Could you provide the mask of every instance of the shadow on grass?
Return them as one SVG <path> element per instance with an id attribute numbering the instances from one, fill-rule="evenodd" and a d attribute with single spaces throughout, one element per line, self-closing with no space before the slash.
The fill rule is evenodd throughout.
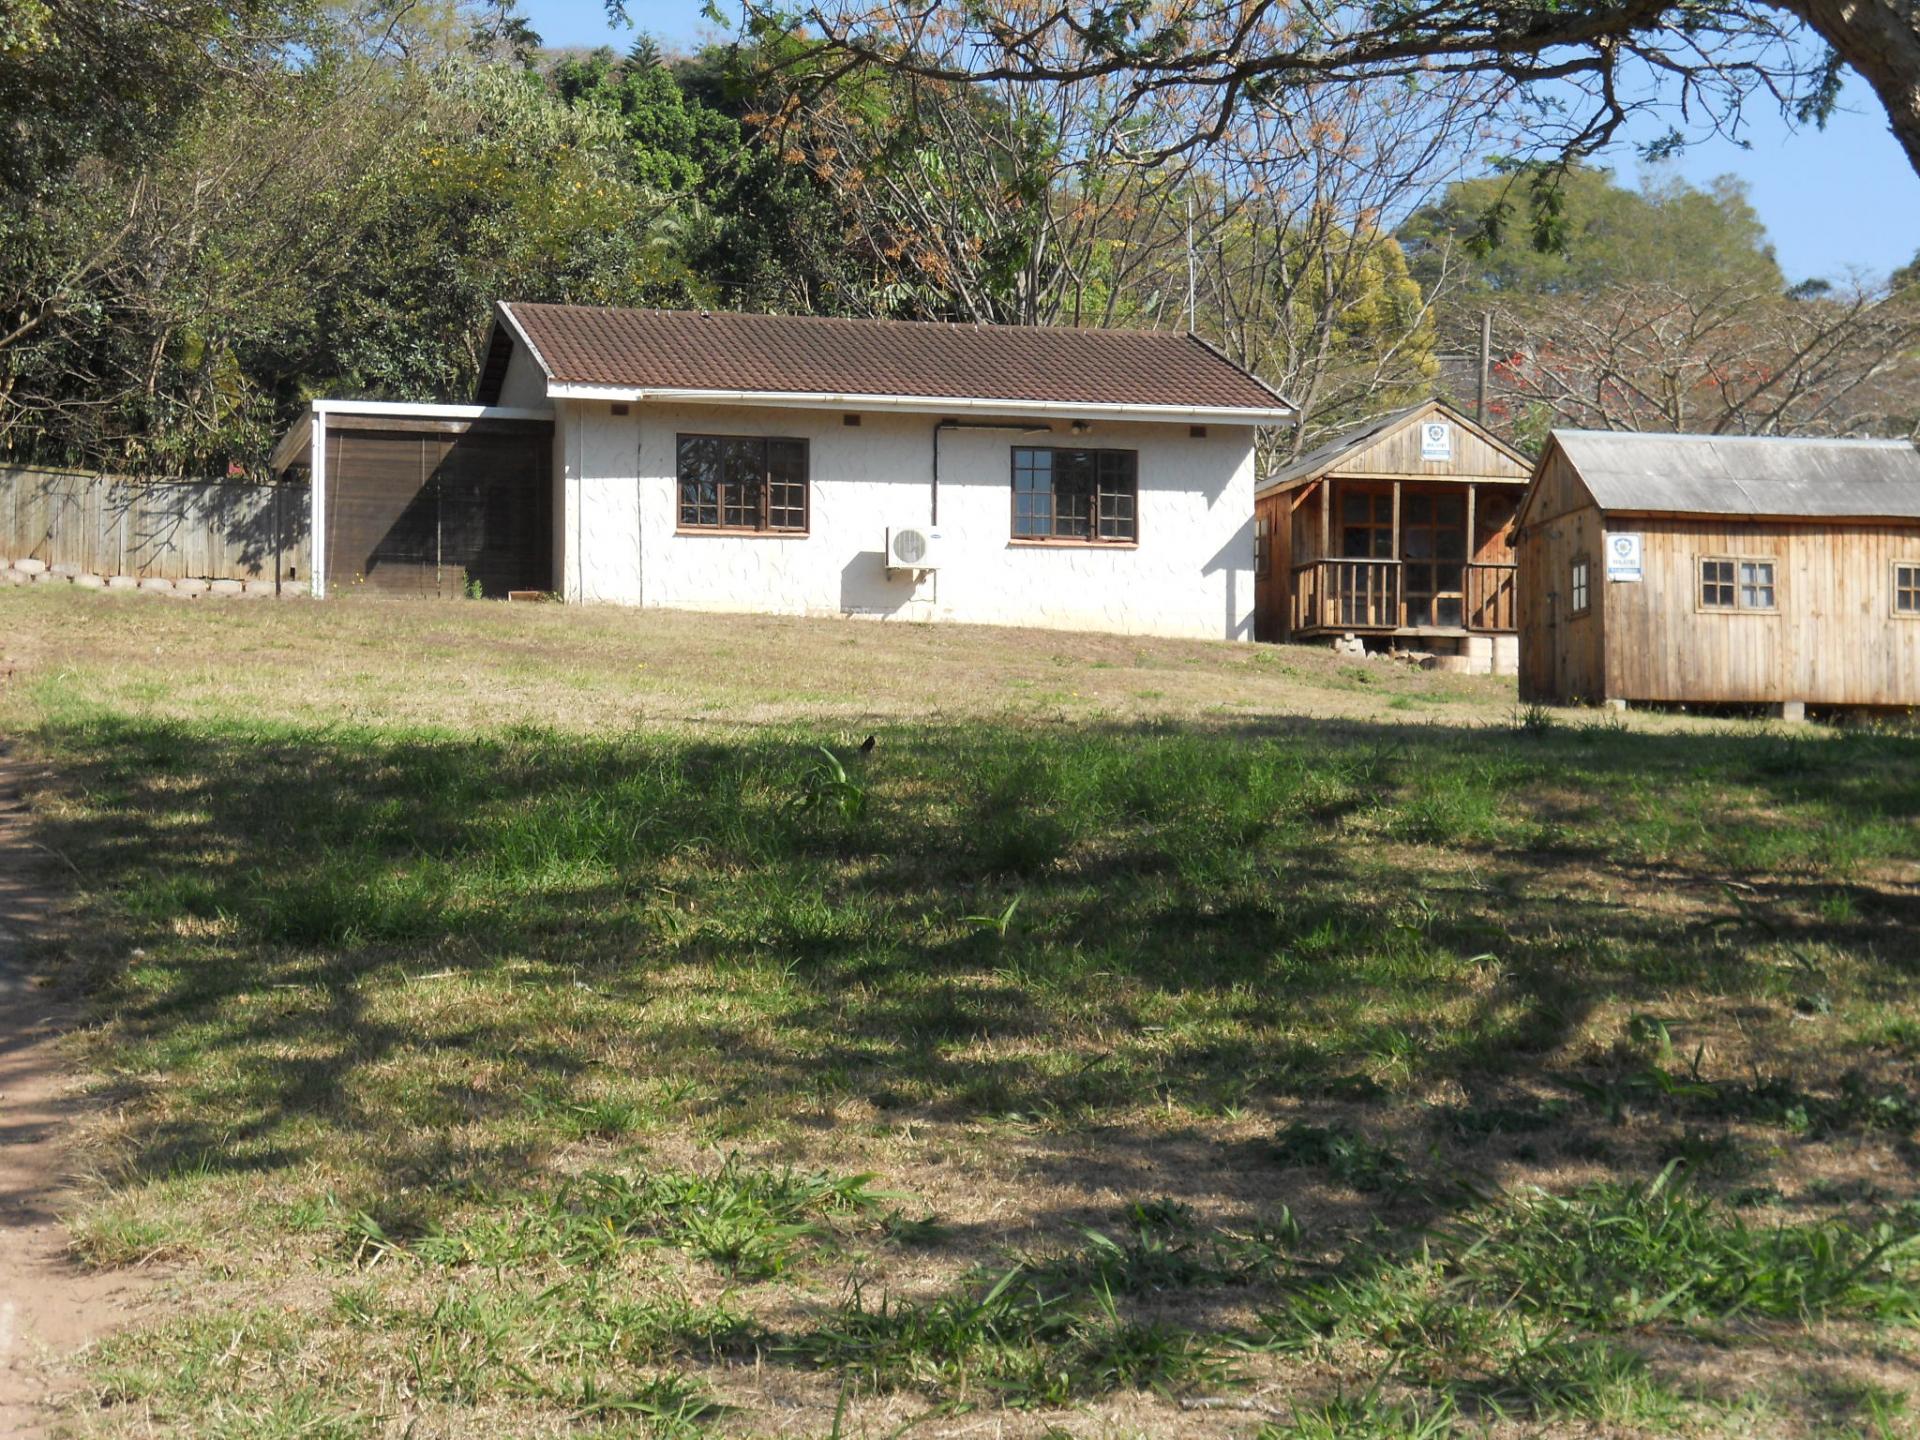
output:
<path id="1" fill-rule="evenodd" d="M 1914 859 L 1920 759 L 1911 740 L 1867 733 L 1817 740 L 1558 729 L 1539 736 L 1432 726 L 1290 725 L 1205 735 L 1158 727 L 1032 733 L 982 726 L 890 732 L 838 782 L 809 735 L 719 743 L 652 736 L 580 737 L 522 728 L 483 738 L 359 729 L 179 723 L 102 713 L 50 723 L 41 735 L 69 797 L 44 836 L 84 877 L 95 942 L 87 980 L 122 1058 L 132 1126 L 129 1177 L 298 1169 L 350 1148 L 372 1196 L 513 1188 L 563 1139 L 552 1117 L 580 1111 L 580 1134 L 693 1128 L 711 1137 L 778 1135 L 858 1100 L 885 1114 L 1084 1129 L 1132 1124 L 1143 1106 L 1228 1118 L 1280 1101 L 1366 1111 L 1368 1099 L 1451 1078 L 1486 1106 L 1556 1080 L 1551 1057 L 1603 1006 L 1659 1006 L 1675 989 L 1773 1003 L 1849 983 L 1865 994 L 1906 981 L 1916 961 L 1920 895 L 1872 877 Z M 1255 1212 L 1273 1193 L 1271 1155 L 1224 1155 L 1213 1172 Z M 1412 1191 L 1354 1202 L 1355 1222 L 1381 1204 L 1414 1219 L 1450 1202 Z M 1143 1149 L 1128 1187 L 1150 1190 L 1156 1161 Z M 1128 1144 L 1114 1128 L 1110 1162 L 1124 1169 Z"/>

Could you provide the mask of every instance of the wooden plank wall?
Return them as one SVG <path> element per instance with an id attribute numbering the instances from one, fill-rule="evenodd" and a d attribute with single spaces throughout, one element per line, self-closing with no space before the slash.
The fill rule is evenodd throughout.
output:
<path id="1" fill-rule="evenodd" d="M 1517 551 L 1516 618 L 1520 647 L 1519 688 L 1521 699 L 1554 703 L 1596 702 L 1614 696 L 1608 679 L 1606 642 L 1610 621 L 1603 602 L 1602 516 L 1558 449 L 1550 451 L 1537 478 Z M 1575 618 L 1570 612 L 1571 562 L 1582 554 L 1588 558 L 1592 603 L 1587 614 Z"/>
<path id="2" fill-rule="evenodd" d="M 1607 693 L 1627 700 L 1909 706 L 1920 704 L 1920 619 L 1892 614 L 1893 562 L 1920 563 L 1920 523 L 1760 522 L 1727 517 L 1613 517 L 1607 529 L 1642 534 L 1645 577 L 1641 583 L 1607 584 L 1596 575 L 1606 597 Z M 1703 555 L 1771 559 L 1776 565 L 1777 613 L 1702 611 L 1697 606 L 1696 563 Z"/>
<path id="3" fill-rule="evenodd" d="M 1496 480 L 1525 481 L 1528 471 L 1505 453 L 1458 423 L 1452 424 L 1452 457 L 1444 462 L 1421 459 L 1421 425 L 1417 421 L 1400 426 L 1373 443 L 1344 456 L 1328 473 L 1338 476 L 1385 476 L 1409 480 L 1482 478 Z"/>
<path id="4" fill-rule="evenodd" d="M 52 564 L 69 563 L 95 574 L 210 579 L 272 579 L 278 540 L 282 578 L 306 579 L 309 565 L 308 489 L 302 483 L 277 486 L 240 481 L 136 481 L 90 472 L 0 466 L 0 559 L 34 558 Z"/>

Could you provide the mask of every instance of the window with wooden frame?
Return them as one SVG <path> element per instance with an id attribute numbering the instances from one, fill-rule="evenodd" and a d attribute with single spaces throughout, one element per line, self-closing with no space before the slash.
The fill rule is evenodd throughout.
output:
<path id="1" fill-rule="evenodd" d="M 1697 606 L 1703 611 L 1772 612 L 1777 610 L 1776 561 L 1746 557 L 1710 556 L 1698 559 Z"/>
<path id="2" fill-rule="evenodd" d="M 1590 562 L 1587 556 L 1574 558 L 1571 564 L 1570 591 L 1570 614 L 1576 617 L 1590 612 L 1591 593 L 1590 586 Z"/>
<path id="3" fill-rule="evenodd" d="M 1892 614 L 1897 617 L 1920 619 L 1920 560 L 1895 560 L 1892 566 Z"/>
<path id="4" fill-rule="evenodd" d="M 1270 574 L 1271 564 L 1271 549 L 1270 520 L 1264 516 L 1257 516 L 1255 521 L 1254 540 L 1254 569 L 1257 577 L 1265 577 Z"/>
<path id="5" fill-rule="evenodd" d="M 800 439 L 715 435 L 679 435 L 677 443 L 678 529 L 728 533 L 805 535 L 809 521 L 809 459 L 806 441 Z"/>
<path id="6" fill-rule="evenodd" d="M 1016 541 L 1060 543 L 1133 544 L 1138 540 L 1137 451 L 1017 447 L 1012 452 L 1012 538 Z"/>

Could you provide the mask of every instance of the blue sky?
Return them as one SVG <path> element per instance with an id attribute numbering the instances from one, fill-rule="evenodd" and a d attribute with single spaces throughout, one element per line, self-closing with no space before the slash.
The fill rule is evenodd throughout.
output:
<path id="1" fill-rule="evenodd" d="M 1745 180 L 1790 281 L 1818 277 L 1841 280 L 1854 268 L 1879 276 L 1913 258 L 1920 245 L 1920 181 L 1888 132 L 1874 97 L 1863 83 L 1850 79 L 1842 98 L 1843 109 L 1823 132 L 1794 133 L 1775 114 L 1756 107 L 1751 115 L 1750 149 L 1719 140 L 1697 146 L 1671 165 L 1680 175 L 1699 185 L 1728 172 Z M 629 33 L 609 30 L 601 0 L 521 0 L 521 10 L 548 44 L 565 46 L 610 44 L 624 50 Z M 701 16 L 702 0 L 630 0 L 629 9 L 636 25 L 675 45 L 688 46 L 716 32 Z M 1628 150 L 1613 158 L 1615 166 L 1630 181 L 1637 173 L 1636 157 Z"/>

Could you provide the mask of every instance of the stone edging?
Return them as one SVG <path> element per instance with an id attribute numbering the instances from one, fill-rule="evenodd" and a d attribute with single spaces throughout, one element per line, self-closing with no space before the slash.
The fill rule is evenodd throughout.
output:
<path id="1" fill-rule="evenodd" d="M 0 558 L 0 586 L 18 586 L 30 584 L 64 585 L 93 590 L 131 590 L 139 593 L 165 595 L 175 599 L 275 597 L 277 587 L 272 579 L 219 579 L 144 577 L 124 575 L 103 576 L 82 570 L 79 566 L 64 562 L 51 565 L 33 558 L 12 559 Z M 282 598 L 306 597 L 310 592 L 306 580 L 283 580 L 276 593 Z"/>

